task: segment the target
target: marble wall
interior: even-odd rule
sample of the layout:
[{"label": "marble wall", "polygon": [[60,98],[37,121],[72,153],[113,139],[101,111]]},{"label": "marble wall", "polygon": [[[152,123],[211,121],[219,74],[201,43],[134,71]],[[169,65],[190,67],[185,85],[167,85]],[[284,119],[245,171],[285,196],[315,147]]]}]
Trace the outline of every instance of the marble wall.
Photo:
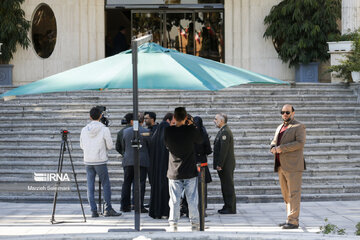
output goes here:
[{"label": "marble wall", "polygon": [[[10,64],[14,64],[13,75],[13,85],[20,85],[31,82],[80,65],[103,58],[104,56],[104,30],[105,26],[104,21],[104,1],[94,0],[25,0],[22,6],[27,20],[31,21],[36,10],[41,3],[49,5],[54,13],[57,25],[57,38],[55,48],[49,58],[44,59],[38,56],[32,44],[26,51],[19,47]],[[31,39],[31,30],[28,37]]]},{"label": "marble wall", "polygon": [[[287,63],[282,62],[274,48],[271,39],[264,39],[263,35],[266,29],[263,20],[269,13],[272,6],[276,5],[282,0],[225,0],[225,63],[229,64],[273,77],[290,82],[295,81],[295,68],[289,68]],[[326,70],[330,63],[324,63],[319,66],[319,82],[330,82],[330,74],[322,74]]]},{"label": "marble wall", "polygon": [[269,14],[271,7],[277,4],[281,0],[225,0],[225,62],[232,65],[277,78],[288,81],[293,81],[295,77],[294,69],[289,69],[287,64],[284,64],[278,57],[278,55],[273,46],[271,39],[266,40],[262,37],[266,28],[263,22],[265,16]]},{"label": "marble wall", "polygon": [[353,31],[360,28],[360,0],[342,0],[342,34]]}]

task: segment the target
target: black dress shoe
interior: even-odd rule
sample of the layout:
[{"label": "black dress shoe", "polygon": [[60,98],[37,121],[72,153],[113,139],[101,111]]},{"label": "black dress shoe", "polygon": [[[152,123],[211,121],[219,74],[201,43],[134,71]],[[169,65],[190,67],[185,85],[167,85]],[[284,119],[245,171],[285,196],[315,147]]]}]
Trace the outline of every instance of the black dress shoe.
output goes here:
[{"label": "black dress shoe", "polygon": [[121,208],[120,211],[125,212],[131,212],[131,208],[129,207],[123,207],[125,208]]},{"label": "black dress shoe", "polygon": [[236,214],[236,211],[231,211],[228,209],[222,209],[217,212],[220,214]]},{"label": "black dress shoe", "polygon": [[282,225],[282,229],[298,229],[299,227],[299,225],[297,225],[288,223],[286,224],[283,226]]},{"label": "black dress shoe", "polygon": [[99,217],[99,215],[97,211],[92,211],[92,213],[91,217],[94,218]]},{"label": "black dress shoe", "polygon": [[281,227],[287,224],[285,221],[284,223],[281,223],[277,225],[280,227]]},{"label": "black dress shoe", "polygon": [[112,209],[106,210],[104,212],[104,216],[106,217],[117,216],[121,216],[122,214],[123,213],[119,213],[115,211],[115,210],[111,208]]},{"label": "black dress shoe", "polygon": [[141,213],[148,213],[149,212],[146,208],[142,207],[144,208],[141,208]]},{"label": "black dress shoe", "polygon": [[222,210],[223,211],[227,208],[222,207],[224,208],[219,209],[218,212],[219,214]]}]

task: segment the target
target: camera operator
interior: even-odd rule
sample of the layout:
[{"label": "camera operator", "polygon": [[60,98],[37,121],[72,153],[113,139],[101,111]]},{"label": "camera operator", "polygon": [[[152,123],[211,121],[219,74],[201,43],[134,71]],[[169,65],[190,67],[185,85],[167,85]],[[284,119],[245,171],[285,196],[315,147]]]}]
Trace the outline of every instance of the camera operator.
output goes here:
[{"label": "camera operator", "polygon": [[111,189],[107,165],[108,158],[107,151],[113,147],[113,144],[109,128],[106,127],[100,120],[102,116],[102,110],[98,107],[93,107],[90,111],[90,116],[91,122],[82,129],[80,137],[80,146],[83,150],[87,176],[87,194],[92,213],[92,217],[99,217],[94,197],[95,181],[96,173],[98,175],[104,190],[105,206],[104,217],[113,216],[119,216],[122,214],[117,212],[112,208],[111,201]]}]

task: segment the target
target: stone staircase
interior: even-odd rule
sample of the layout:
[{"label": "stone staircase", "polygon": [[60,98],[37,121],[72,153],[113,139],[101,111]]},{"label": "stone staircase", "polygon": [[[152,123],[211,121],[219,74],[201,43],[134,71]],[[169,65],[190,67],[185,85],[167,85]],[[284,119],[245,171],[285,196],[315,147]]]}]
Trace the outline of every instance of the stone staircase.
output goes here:
[{"label": "stone staircase", "polygon": [[[277,174],[273,172],[273,156],[269,152],[269,144],[276,128],[281,121],[279,112],[283,104],[290,103],[294,105],[297,119],[307,126],[307,141],[305,147],[305,156],[308,170],[303,173],[302,201],[345,200],[358,200],[360,196],[360,109],[357,85],[327,84],[296,84],[296,86],[258,85],[244,85],[215,92],[198,91],[140,90],[139,95],[139,111],[156,111],[159,122],[166,112],[172,112],[176,106],[185,106],[190,114],[202,117],[213,143],[217,130],[212,121],[217,112],[226,112],[229,117],[229,123],[235,138],[235,152],[237,164],[235,175],[235,183],[238,202],[270,202],[282,200]],[[117,132],[121,127],[121,118],[128,112],[132,112],[132,90],[109,90],[105,91],[85,91],[23,96],[7,102],[0,100],[0,201],[52,201],[54,191],[29,191],[27,187],[40,182],[34,182],[34,173],[56,173],[61,141],[60,129],[69,129],[72,148],[71,153],[74,162],[82,197],[86,200],[86,176],[82,161],[82,152],[79,146],[79,136],[81,129],[89,121],[88,111],[94,105],[105,105],[109,111],[111,123],[110,129],[115,142]],[[115,150],[110,150],[109,170],[111,179],[114,203],[119,204],[123,174],[120,157]],[[213,181],[209,186],[209,203],[222,203],[219,179],[212,167],[212,155],[209,160]],[[60,201],[78,201],[73,182],[69,185],[72,191],[59,192]],[[69,159],[65,154],[64,171],[73,180]],[[147,185],[146,197],[148,200],[150,189]],[[1,87],[0,93],[12,88]]]}]

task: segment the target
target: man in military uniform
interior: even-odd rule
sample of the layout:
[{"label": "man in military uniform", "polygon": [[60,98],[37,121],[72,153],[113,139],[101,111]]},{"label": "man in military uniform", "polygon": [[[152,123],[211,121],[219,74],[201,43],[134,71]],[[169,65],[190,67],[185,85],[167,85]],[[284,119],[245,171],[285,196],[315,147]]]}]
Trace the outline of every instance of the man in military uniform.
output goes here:
[{"label": "man in military uniform", "polygon": [[227,115],[222,113],[215,115],[214,124],[215,122],[216,127],[220,128],[219,132],[218,132],[214,142],[214,159],[213,167],[217,170],[221,183],[221,187],[224,203],[225,203],[222,209],[217,211],[221,214],[236,214],[236,197],[235,193],[233,176],[234,174],[235,165],[234,148],[233,135],[230,129],[227,124]]}]

